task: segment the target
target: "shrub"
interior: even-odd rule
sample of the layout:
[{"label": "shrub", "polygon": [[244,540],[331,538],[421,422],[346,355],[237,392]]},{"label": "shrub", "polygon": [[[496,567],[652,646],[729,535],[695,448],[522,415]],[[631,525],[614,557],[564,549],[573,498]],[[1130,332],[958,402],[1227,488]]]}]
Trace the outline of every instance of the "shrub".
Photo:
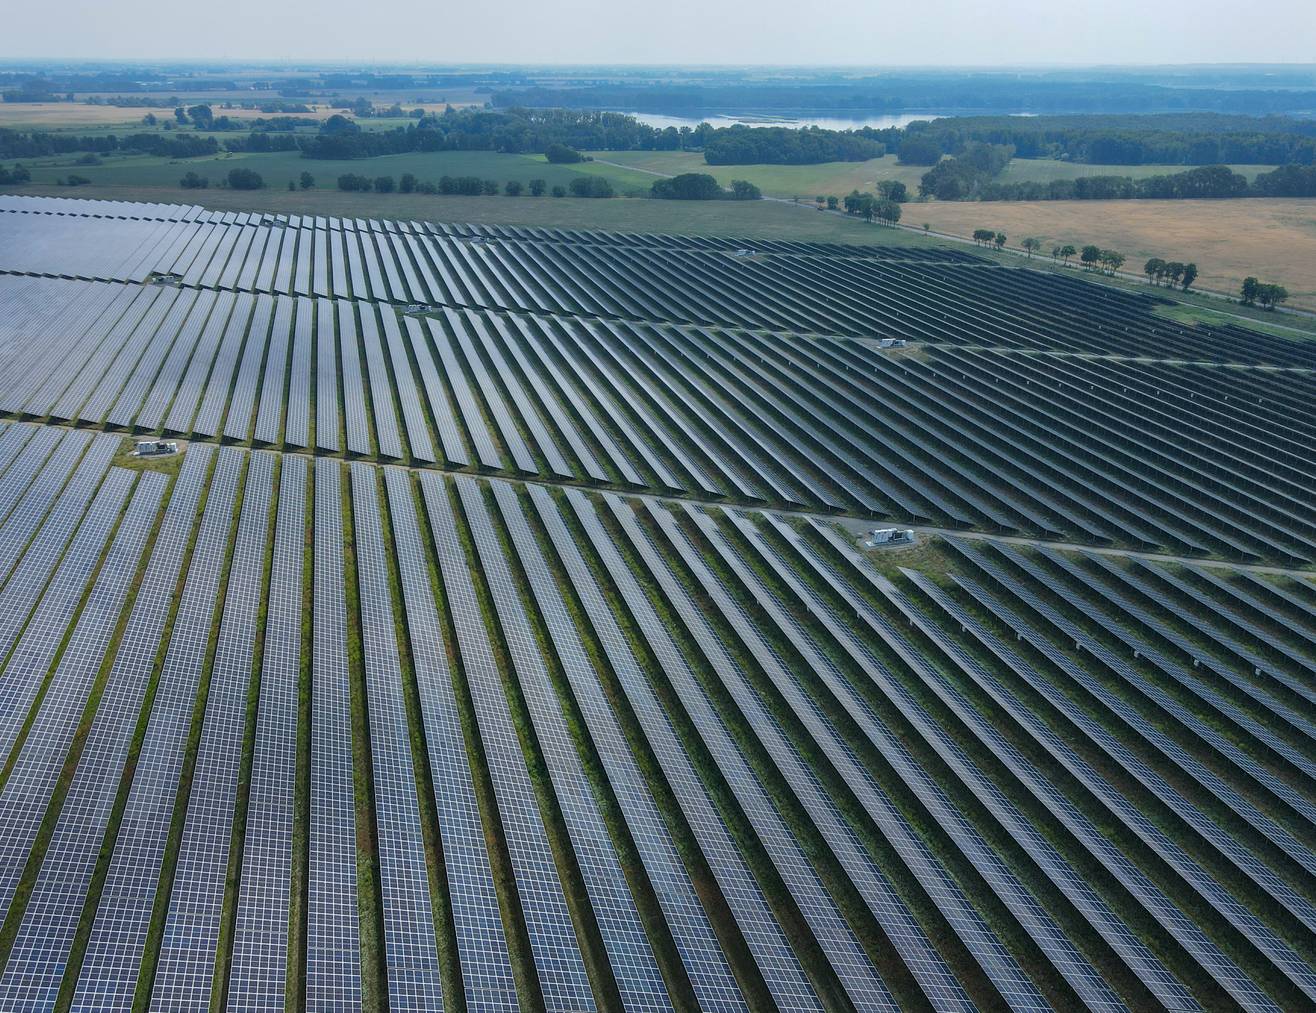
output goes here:
[{"label": "shrub", "polygon": [[586,159],[579,151],[563,143],[555,142],[548,145],[545,150],[545,156],[550,163],[557,164],[570,164],[582,162]]},{"label": "shrub", "polygon": [[375,178],[374,183],[374,190],[379,193],[390,193],[394,191],[396,187],[395,181],[392,176],[380,176]]},{"label": "shrub", "polygon": [[347,173],[339,176],[337,181],[338,189],[342,191],[368,191],[373,187],[370,179],[364,175]]},{"label": "shrub", "polygon": [[194,171],[188,171],[180,180],[180,186],[185,189],[204,189],[208,187],[208,178],[199,175]]},{"label": "shrub", "polygon": [[572,180],[569,185],[571,194],[577,197],[602,198],[609,198],[614,196],[615,192],[610,182],[603,177],[587,176],[581,176]]},{"label": "shrub", "polygon": [[263,188],[264,184],[263,179],[256,171],[244,168],[236,168],[229,171],[227,176],[228,186],[233,189],[244,190],[254,190]]},{"label": "shrub", "polygon": [[705,173],[684,173],[673,177],[656,181],[651,187],[651,194],[654,198],[684,200],[713,200],[723,198],[725,194],[713,176]]},{"label": "shrub", "polygon": [[565,197],[567,192],[565,187],[558,185],[552,187],[551,193],[553,197],[558,198]]}]

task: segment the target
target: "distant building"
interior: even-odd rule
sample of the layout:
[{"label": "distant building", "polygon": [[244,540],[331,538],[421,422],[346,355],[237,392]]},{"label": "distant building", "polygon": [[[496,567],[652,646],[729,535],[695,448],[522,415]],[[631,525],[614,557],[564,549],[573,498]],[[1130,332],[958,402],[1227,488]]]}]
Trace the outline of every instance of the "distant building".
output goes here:
[{"label": "distant building", "polygon": [[177,443],[170,441],[144,441],[135,443],[134,454],[139,457],[156,456],[164,456],[178,453]]}]

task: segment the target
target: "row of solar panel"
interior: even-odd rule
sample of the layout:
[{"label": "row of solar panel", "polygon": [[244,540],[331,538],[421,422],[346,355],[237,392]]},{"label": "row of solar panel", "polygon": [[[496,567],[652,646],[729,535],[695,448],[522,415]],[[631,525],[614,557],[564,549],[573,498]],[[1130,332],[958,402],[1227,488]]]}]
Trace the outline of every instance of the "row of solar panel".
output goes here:
[{"label": "row of solar panel", "polygon": [[1316,527],[1305,508],[1316,480],[1306,445],[1316,434],[1304,408],[1316,394],[1309,376],[1285,372],[1239,376],[1227,389],[1211,368],[1083,361],[1071,367],[1011,353],[933,349],[923,357],[889,359],[851,340],[816,339],[806,343],[774,335],[445,309],[438,318],[402,317],[371,303],[5,278],[0,283],[16,309],[0,339],[9,379],[0,393],[0,411],[300,447],[422,462],[688,491],[740,500],[818,506],[950,525],[1013,529],[1089,541],[1172,547],[1181,552],[1308,560],[1316,550]]},{"label": "row of solar panel", "polygon": [[[192,446],[143,572],[138,567],[165,481],[109,469],[115,438],[8,423],[0,431],[0,543],[20,542],[0,585],[16,638],[5,681],[9,771],[4,784],[2,909],[6,913],[42,822],[54,820],[0,983],[4,1008],[50,1009],[68,967],[80,921],[91,931],[72,968],[74,1009],[127,1009],[144,986],[158,1008],[193,1009],[210,1004],[225,903],[236,904],[228,1008],[281,1009],[287,988],[302,609],[312,616],[306,1001],[355,1003],[362,991],[356,762],[368,750],[390,1008],[438,1009],[444,1000],[430,872],[445,876],[467,1006],[514,1010],[517,986],[504,924],[522,925],[546,1008],[593,1009],[599,988],[614,988],[627,1009],[668,1009],[675,973],[706,1009],[741,1009],[760,988],[782,1009],[814,1009],[836,988],[858,1009],[971,1008],[994,996],[1015,1008],[1049,1008],[1070,991],[1090,1008],[1198,1007],[1226,994],[1245,1008],[1281,1008],[1316,998],[1307,928],[1313,922],[1310,700],[1293,691],[1315,671],[1316,592],[1307,584],[1047,557],[957,543],[962,559],[1002,590],[993,594],[963,575],[956,592],[911,572],[907,591],[880,575],[830,528],[629,501],[515,486],[354,464],[345,488],[339,461],[315,463],[312,600],[302,603],[308,469],[300,457]],[[420,722],[444,862],[428,870],[418,779],[407,727]],[[73,779],[59,808],[46,809],[113,638],[118,642]],[[258,703],[249,797],[241,807],[237,786],[250,693]],[[1049,597],[1061,579],[1102,630],[1081,629]],[[150,982],[139,982],[154,910],[165,911]],[[119,788],[144,699],[152,700],[126,795]],[[92,908],[86,901],[103,840],[114,827],[112,855]],[[343,506],[350,505],[356,609],[349,613]],[[370,733],[354,748],[350,699],[362,693]],[[596,929],[611,985],[586,969]],[[1014,631],[1036,658],[999,638],[982,614]],[[938,647],[930,654],[889,616],[906,618]],[[510,874],[518,907],[500,906],[495,881]],[[362,667],[354,688],[349,628],[360,631]],[[621,839],[599,800],[603,789],[628,828]],[[259,682],[251,683],[260,616],[266,615]],[[1140,719],[1147,704],[1175,722],[1171,732]],[[679,968],[650,943],[656,930],[673,943]],[[239,808],[248,826],[241,851],[229,854]],[[713,877],[696,891],[689,848]],[[414,675],[419,715],[408,715],[406,670]],[[467,741],[459,713],[469,705],[479,739]],[[118,620],[135,576],[141,585],[120,630]],[[661,930],[635,892],[657,898]],[[1037,814],[1051,812],[1065,834],[1050,833]],[[489,824],[507,851],[486,851]],[[484,780],[497,807],[476,802]],[[199,706],[199,745],[187,747]]]},{"label": "row of solar panel", "polygon": [[1041,271],[1003,270],[953,253],[930,260],[892,255],[857,257],[828,253],[774,252],[767,256],[743,256],[747,249],[652,246],[489,235],[479,230],[404,222],[300,217],[245,225],[229,212],[218,220],[188,222],[23,214],[0,216],[0,270],[92,279],[139,280],[161,275],[186,285],[320,297],[371,299],[396,303],[461,306],[871,337],[897,337],[927,343],[1167,356],[1183,359],[1312,367],[1316,354],[1303,345],[1238,329],[1189,327],[1152,314],[1154,304],[1144,297]]}]

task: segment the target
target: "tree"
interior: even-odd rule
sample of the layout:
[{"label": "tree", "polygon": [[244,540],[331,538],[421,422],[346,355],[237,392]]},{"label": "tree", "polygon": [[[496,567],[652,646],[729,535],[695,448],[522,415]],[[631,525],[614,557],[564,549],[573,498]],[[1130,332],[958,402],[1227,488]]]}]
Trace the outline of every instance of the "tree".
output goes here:
[{"label": "tree", "polygon": [[577,197],[600,198],[610,198],[614,196],[615,192],[611,184],[606,178],[599,176],[579,176],[571,180],[569,187],[571,194]]},{"label": "tree", "polygon": [[1154,257],[1147,260],[1144,265],[1143,271],[1147,276],[1150,283],[1157,283],[1163,275],[1166,264],[1161,258]]},{"label": "tree", "polygon": [[396,187],[395,181],[392,176],[380,176],[375,178],[373,185],[375,191],[379,193],[390,193],[394,191]]},{"label": "tree", "polygon": [[829,195],[827,198],[827,208],[830,210],[837,210],[840,202],[838,197],[834,195]]},{"label": "tree", "polygon": [[991,243],[995,241],[996,231],[991,229],[978,228],[973,231],[972,235],[975,245]]},{"label": "tree", "polygon": [[315,187],[315,180],[313,176],[310,172],[304,171],[300,173],[299,184],[301,189],[307,190]]},{"label": "tree", "polygon": [[1007,237],[1005,233],[1001,232],[996,232],[994,237],[993,242],[997,250],[999,250],[1003,248],[1007,241]]},{"label": "tree", "polygon": [[198,104],[187,109],[187,115],[194,124],[198,130],[207,130],[212,126],[214,118],[212,108],[206,104]]},{"label": "tree", "polygon": [[359,192],[365,192],[371,190],[373,183],[369,178],[363,175],[352,173],[340,175],[337,180],[337,186],[340,191]]},{"label": "tree", "polygon": [[555,164],[570,164],[582,162],[586,159],[580,152],[566,144],[558,142],[552,142],[545,149],[545,155],[548,162]]},{"label": "tree", "polygon": [[1078,253],[1077,249],[1071,244],[1065,244],[1059,250],[1058,255],[1063,261],[1067,267],[1069,259]]},{"label": "tree", "polygon": [[724,197],[725,193],[712,175],[704,173],[683,173],[672,177],[658,180],[651,186],[651,196],[660,199],[691,200],[716,200]]},{"label": "tree", "polygon": [[1198,269],[1195,263],[1189,262],[1183,265],[1183,271],[1181,283],[1182,290],[1186,292],[1195,281],[1198,275]]},{"label": "tree", "polygon": [[1092,270],[1101,258],[1101,250],[1097,245],[1089,244],[1083,247],[1080,255],[1080,259],[1086,270]]},{"label": "tree", "polygon": [[1256,300],[1263,308],[1271,310],[1288,299],[1289,293],[1285,287],[1278,284],[1269,283],[1258,286]]},{"label": "tree", "polygon": [[[734,200],[759,200],[762,196],[760,188],[751,182],[743,180],[732,180],[730,187],[730,198]],[[834,207],[836,198],[830,197],[829,202],[830,206]]]},{"label": "tree", "polygon": [[398,190],[402,193],[414,193],[417,187],[417,179],[413,173],[405,173],[400,177]]},{"label": "tree", "polygon": [[823,195],[816,195],[815,198],[815,203],[820,207],[826,204],[826,197]]},{"label": "tree", "polygon": [[177,123],[182,124],[186,124],[188,120],[186,112],[183,107],[179,106],[174,109],[174,116]]},{"label": "tree", "polygon": [[253,170],[244,168],[235,168],[230,170],[227,176],[228,186],[233,189],[244,190],[253,190],[262,188],[264,184],[261,176]]},{"label": "tree", "polygon": [[901,205],[896,201],[888,199],[876,200],[875,213],[878,219],[892,226],[898,223],[901,217],[902,211]]},{"label": "tree", "polygon": [[150,127],[157,125],[157,119],[154,113],[147,112],[142,120],[143,125]]},{"label": "tree", "polygon": [[542,197],[547,188],[546,181],[542,179],[536,178],[529,181],[529,191],[532,196],[537,197]]},{"label": "tree", "polygon": [[878,182],[877,187],[879,196],[884,199],[902,203],[908,201],[908,188],[904,182],[897,180],[884,180]]},{"label": "tree", "polygon": [[374,110],[372,104],[369,99],[363,96],[359,96],[353,103],[351,107],[354,116],[358,118],[367,118],[373,115]]},{"label": "tree", "polygon": [[1254,305],[1257,300],[1261,286],[1258,279],[1254,276],[1249,276],[1244,279],[1241,288],[1241,301],[1243,305]]},{"label": "tree", "polygon": [[500,190],[500,186],[496,180],[483,180],[481,184],[481,194],[485,196],[497,196]]},{"label": "tree", "polygon": [[185,189],[204,189],[208,187],[208,179],[199,175],[194,171],[188,171],[180,181],[180,186]]},{"label": "tree", "polygon": [[560,185],[556,185],[552,187],[551,194],[554,198],[561,198],[566,196],[566,188]]},{"label": "tree", "polygon": [[1185,264],[1177,262],[1167,262],[1164,266],[1164,274],[1168,279],[1171,287],[1176,287],[1184,271]]},{"label": "tree", "polygon": [[512,180],[505,183],[504,192],[507,196],[515,197],[521,195],[523,191],[523,184],[518,181]]},{"label": "tree", "polygon": [[1039,238],[1029,237],[1022,240],[1021,245],[1030,260],[1032,255],[1041,249],[1042,244]]},{"label": "tree", "polygon": [[296,191],[296,185],[295,180],[289,179],[287,185],[287,189],[290,191]]},{"label": "tree", "polygon": [[1126,260],[1125,255],[1117,251],[1111,250],[1102,250],[1100,256],[1100,260],[1106,268],[1108,273],[1113,274],[1119,270]]}]

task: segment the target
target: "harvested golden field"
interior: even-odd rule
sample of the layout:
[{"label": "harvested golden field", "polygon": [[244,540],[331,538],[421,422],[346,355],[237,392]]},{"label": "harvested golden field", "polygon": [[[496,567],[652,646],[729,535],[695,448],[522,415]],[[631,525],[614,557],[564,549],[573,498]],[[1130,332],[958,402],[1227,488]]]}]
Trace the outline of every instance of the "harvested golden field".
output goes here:
[{"label": "harvested golden field", "polygon": [[1027,235],[1042,239],[1044,257],[1055,244],[1093,244],[1122,251],[1127,256],[1126,269],[1137,272],[1149,257],[1196,262],[1200,271],[1198,286],[1233,293],[1247,274],[1283,284],[1290,291],[1290,304],[1316,307],[1316,199],[1233,199],[1164,201],[1136,200],[908,204],[905,209],[903,224],[930,223],[935,231],[968,236],[977,228],[993,228],[1009,235],[1009,246],[1016,247]]}]

